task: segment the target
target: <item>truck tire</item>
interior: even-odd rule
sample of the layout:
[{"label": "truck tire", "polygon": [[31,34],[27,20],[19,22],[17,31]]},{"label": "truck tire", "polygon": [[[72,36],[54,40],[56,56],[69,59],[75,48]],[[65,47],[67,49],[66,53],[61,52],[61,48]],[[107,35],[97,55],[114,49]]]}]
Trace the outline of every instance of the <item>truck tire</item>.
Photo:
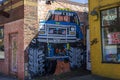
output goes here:
[{"label": "truck tire", "polygon": [[40,47],[34,45],[30,45],[32,46],[29,46],[28,53],[28,60],[29,58],[28,63],[28,68],[30,75],[32,78],[36,76],[41,76],[45,75],[45,58],[44,49]]},{"label": "truck tire", "polygon": [[30,76],[28,77],[33,78],[35,74],[34,71],[33,67],[34,68],[33,66],[35,65],[32,63],[34,63],[33,59],[33,55],[32,55],[34,52],[34,48],[30,46],[28,49],[28,71],[30,75]]},{"label": "truck tire", "polygon": [[38,68],[39,76],[41,76],[45,75],[46,71],[45,70],[45,57],[44,50],[43,49],[39,49],[38,47],[38,55],[39,53],[38,58]]},{"label": "truck tire", "polygon": [[81,66],[81,54],[82,50],[79,48],[75,47],[71,47],[69,52],[69,56],[70,66],[71,69],[80,68]]}]

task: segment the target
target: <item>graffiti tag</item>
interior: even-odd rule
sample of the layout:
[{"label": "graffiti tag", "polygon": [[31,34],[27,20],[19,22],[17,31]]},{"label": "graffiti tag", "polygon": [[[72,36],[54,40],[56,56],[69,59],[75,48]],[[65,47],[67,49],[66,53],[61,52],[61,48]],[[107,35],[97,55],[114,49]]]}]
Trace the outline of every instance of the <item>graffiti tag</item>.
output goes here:
[{"label": "graffiti tag", "polygon": [[91,42],[90,46],[91,44],[91,46],[98,43],[98,39],[96,38],[94,38]]}]

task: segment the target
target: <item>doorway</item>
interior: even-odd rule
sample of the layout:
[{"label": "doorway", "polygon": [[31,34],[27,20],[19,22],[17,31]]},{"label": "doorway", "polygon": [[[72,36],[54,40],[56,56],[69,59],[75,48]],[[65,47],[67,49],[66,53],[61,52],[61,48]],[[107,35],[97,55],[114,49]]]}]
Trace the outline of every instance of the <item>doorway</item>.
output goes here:
[{"label": "doorway", "polygon": [[18,71],[17,67],[18,69],[17,62],[18,48],[18,33],[12,33],[9,35],[9,39],[10,45],[9,44],[10,50],[10,74],[13,75],[17,76],[17,69]]}]

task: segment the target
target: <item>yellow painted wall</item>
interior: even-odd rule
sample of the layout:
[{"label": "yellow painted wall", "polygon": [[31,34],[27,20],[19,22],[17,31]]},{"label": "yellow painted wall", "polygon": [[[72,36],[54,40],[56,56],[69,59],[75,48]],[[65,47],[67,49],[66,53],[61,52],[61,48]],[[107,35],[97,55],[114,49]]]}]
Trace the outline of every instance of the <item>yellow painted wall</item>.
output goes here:
[{"label": "yellow painted wall", "polygon": [[90,46],[91,50],[91,57],[92,69],[92,73],[98,75],[111,78],[118,79],[120,80],[120,64],[106,63],[102,63],[102,56],[101,41],[101,35],[100,20],[100,10],[101,10],[117,6],[120,6],[120,0],[89,0],[89,11],[90,13],[94,8],[99,14],[98,19],[97,21],[97,16],[91,16],[89,12],[89,24],[90,26],[89,25],[90,29],[90,41],[94,40],[96,37],[98,41],[98,43]]}]

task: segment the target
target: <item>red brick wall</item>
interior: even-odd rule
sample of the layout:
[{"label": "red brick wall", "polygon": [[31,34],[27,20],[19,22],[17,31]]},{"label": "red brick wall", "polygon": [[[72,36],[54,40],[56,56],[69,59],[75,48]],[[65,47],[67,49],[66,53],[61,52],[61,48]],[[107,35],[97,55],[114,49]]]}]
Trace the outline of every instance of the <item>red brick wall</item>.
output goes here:
[{"label": "red brick wall", "polygon": [[[18,46],[17,63],[18,68],[17,75],[19,80],[24,80],[24,52],[26,48],[29,44],[30,42],[37,33],[38,25],[37,8],[37,0],[12,0],[12,3],[11,0],[8,0],[8,3],[7,3],[3,6],[0,6],[0,11],[4,6],[4,11],[8,12],[10,14],[10,18],[5,18],[4,16],[0,16],[0,25],[4,26],[4,37],[5,53],[5,58],[4,60],[0,60],[0,72],[2,72],[8,75],[9,75],[10,71],[10,64],[11,66],[10,62],[11,58],[10,60],[10,36],[8,36],[12,33],[17,33],[18,35]],[[27,3],[24,2],[28,1],[27,2]],[[35,4],[36,4],[36,5],[32,5]]]},{"label": "red brick wall", "polygon": [[4,63],[4,59],[1,59],[0,62],[0,74],[2,71],[3,73],[5,69],[4,66],[5,68]]},{"label": "red brick wall", "polygon": [[10,68],[9,70],[10,66],[10,39],[9,35],[12,33],[18,33],[18,43],[17,41],[18,45],[18,49],[17,60],[17,65],[18,69],[17,73],[18,71],[17,75],[19,79],[19,80],[23,80],[24,78],[24,40],[23,42],[24,38],[23,34],[24,32],[23,33],[24,29],[23,31],[24,24],[24,20],[22,19],[8,23],[4,25],[4,32],[5,36],[4,34],[5,48],[5,65],[4,69],[5,69],[4,73],[7,74],[11,73],[10,72]]}]

